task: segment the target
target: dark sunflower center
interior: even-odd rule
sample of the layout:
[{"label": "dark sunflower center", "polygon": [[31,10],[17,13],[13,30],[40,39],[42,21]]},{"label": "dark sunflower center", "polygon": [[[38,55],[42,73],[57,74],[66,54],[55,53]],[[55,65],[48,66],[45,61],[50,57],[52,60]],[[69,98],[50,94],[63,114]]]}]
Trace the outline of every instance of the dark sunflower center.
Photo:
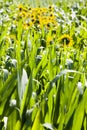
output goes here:
[{"label": "dark sunflower center", "polygon": [[64,38],[62,40],[63,44],[66,43],[64,44],[68,45],[70,41],[68,38]]}]

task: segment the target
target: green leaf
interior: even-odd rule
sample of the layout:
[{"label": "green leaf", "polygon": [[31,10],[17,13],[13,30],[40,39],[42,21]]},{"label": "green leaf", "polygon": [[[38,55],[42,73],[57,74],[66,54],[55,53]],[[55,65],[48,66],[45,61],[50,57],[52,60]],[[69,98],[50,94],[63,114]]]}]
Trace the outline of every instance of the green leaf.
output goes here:
[{"label": "green leaf", "polygon": [[81,130],[83,120],[84,116],[84,104],[85,106],[84,102],[84,98],[79,104],[75,112],[74,118],[73,121],[72,130]]},{"label": "green leaf", "polygon": [[3,81],[1,77],[0,78],[0,92],[2,91],[4,84],[3,86]]},{"label": "green leaf", "polygon": [[0,102],[2,102],[10,96],[16,87],[17,79],[16,81],[17,77],[17,72],[16,71],[14,72],[9,76],[4,85],[1,91],[0,92]]},{"label": "green leaf", "polygon": [[21,100],[20,111],[20,116],[22,117],[26,112],[26,108],[29,103],[30,103],[30,99],[32,94],[32,75],[31,73],[28,81],[28,84],[27,84],[24,92],[22,102]]},{"label": "green leaf", "polygon": [[[75,97],[72,97],[76,99],[74,100],[72,105],[72,103],[70,103],[69,109],[64,118],[65,119],[64,122],[65,128],[66,130],[70,128],[70,130],[72,126],[74,113],[76,108],[78,104],[79,96],[75,95],[78,93],[75,91],[73,96]],[[71,99],[71,102],[72,102],[73,99]]]},{"label": "green leaf", "polygon": [[[16,124],[19,118],[19,114],[18,111],[13,108],[12,111],[12,113],[11,111],[9,117],[8,115],[7,126],[7,130],[12,130],[10,129],[14,130],[14,126],[16,126]],[[7,110],[10,111],[10,109]]]},{"label": "green leaf", "polygon": [[21,84],[19,91],[20,102],[21,102],[25,91],[28,80],[28,77],[26,72],[24,68],[22,71],[21,81],[19,82],[21,82],[20,86]]},{"label": "green leaf", "polygon": [[18,120],[14,128],[14,130],[21,130],[21,122],[22,121]]},{"label": "green leaf", "polygon": [[64,81],[61,79],[60,78],[59,86],[57,87],[56,100],[53,113],[53,125],[54,123],[56,127],[57,123],[57,121],[59,116],[60,102],[60,96],[62,87],[64,87],[63,84]]},{"label": "green leaf", "polygon": [[84,120],[84,130],[87,130],[87,117],[85,117]]},{"label": "green leaf", "polygon": [[50,91],[52,87],[53,83],[55,83],[59,80],[61,76],[66,75],[68,73],[72,73],[83,74],[79,71],[72,70],[66,69],[63,70],[52,79],[49,84],[50,84],[48,88],[47,89],[46,93],[47,95]]},{"label": "green leaf", "polygon": [[38,110],[38,111],[35,118],[32,128],[32,130],[40,130],[40,110]]}]

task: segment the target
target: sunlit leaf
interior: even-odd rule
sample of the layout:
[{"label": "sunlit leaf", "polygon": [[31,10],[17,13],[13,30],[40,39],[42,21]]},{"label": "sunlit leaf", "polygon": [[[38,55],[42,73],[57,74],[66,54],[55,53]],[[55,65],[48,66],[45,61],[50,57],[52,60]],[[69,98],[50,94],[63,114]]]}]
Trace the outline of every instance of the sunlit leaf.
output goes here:
[{"label": "sunlit leaf", "polygon": [[38,111],[35,118],[32,128],[32,130],[40,130],[40,110],[38,110]]}]

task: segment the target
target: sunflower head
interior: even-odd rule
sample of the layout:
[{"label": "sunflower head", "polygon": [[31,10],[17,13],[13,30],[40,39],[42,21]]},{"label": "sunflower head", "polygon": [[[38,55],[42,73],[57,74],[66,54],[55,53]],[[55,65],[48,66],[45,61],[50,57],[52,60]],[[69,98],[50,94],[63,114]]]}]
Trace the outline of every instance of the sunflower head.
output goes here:
[{"label": "sunflower head", "polygon": [[26,8],[21,4],[19,4],[18,7],[19,11],[23,11],[27,12],[27,8]]},{"label": "sunflower head", "polygon": [[21,3],[19,6],[18,4],[18,8],[21,12],[23,9],[23,5]]},{"label": "sunflower head", "polygon": [[48,7],[49,11],[53,11],[54,9],[55,8],[51,5]]},{"label": "sunflower head", "polygon": [[72,37],[68,36],[70,35],[65,34],[63,35],[58,39],[59,43],[63,44],[61,45],[72,46],[73,45],[73,41]]}]

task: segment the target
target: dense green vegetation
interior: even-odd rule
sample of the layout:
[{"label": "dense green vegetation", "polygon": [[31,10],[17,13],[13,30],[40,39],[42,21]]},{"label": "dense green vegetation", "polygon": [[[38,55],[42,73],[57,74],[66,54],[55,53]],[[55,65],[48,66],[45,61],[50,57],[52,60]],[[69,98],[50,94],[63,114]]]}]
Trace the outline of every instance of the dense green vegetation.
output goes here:
[{"label": "dense green vegetation", "polygon": [[60,0],[61,1],[53,3],[53,1],[34,1],[21,2],[7,2],[5,1],[0,3],[0,130],[87,130],[87,1],[72,1],[72,2]]}]

